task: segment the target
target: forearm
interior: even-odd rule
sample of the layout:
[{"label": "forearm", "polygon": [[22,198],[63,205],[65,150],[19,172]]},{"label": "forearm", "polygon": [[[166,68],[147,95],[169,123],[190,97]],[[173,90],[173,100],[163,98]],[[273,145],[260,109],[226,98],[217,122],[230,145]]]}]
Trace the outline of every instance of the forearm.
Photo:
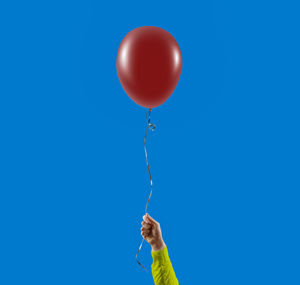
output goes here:
[{"label": "forearm", "polygon": [[153,263],[151,267],[152,269],[152,273],[155,285],[177,285],[179,284],[169,257],[167,248],[165,244],[164,245],[161,249],[160,249],[156,251],[152,250],[151,252],[153,259]]},{"label": "forearm", "polygon": [[163,240],[162,240],[158,242],[152,245],[151,244],[152,250],[154,252],[161,250],[166,246]]}]

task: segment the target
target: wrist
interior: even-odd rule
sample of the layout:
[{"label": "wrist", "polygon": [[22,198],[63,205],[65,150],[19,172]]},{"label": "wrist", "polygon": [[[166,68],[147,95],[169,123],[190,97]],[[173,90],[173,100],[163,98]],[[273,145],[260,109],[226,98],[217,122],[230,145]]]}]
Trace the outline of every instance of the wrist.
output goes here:
[{"label": "wrist", "polygon": [[161,240],[151,245],[152,247],[152,251],[157,251],[161,250],[166,246],[163,240]]}]

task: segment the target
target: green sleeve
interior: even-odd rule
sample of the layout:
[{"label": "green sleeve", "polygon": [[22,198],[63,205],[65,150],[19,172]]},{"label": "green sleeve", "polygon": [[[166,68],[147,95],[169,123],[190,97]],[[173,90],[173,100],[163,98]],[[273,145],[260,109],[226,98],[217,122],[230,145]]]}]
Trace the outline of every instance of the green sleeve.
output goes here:
[{"label": "green sleeve", "polygon": [[151,266],[152,270],[152,274],[154,281],[155,285],[179,285],[179,284],[177,279],[173,268],[169,257],[167,247],[165,246],[164,248],[158,251],[151,251],[153,262]]}]

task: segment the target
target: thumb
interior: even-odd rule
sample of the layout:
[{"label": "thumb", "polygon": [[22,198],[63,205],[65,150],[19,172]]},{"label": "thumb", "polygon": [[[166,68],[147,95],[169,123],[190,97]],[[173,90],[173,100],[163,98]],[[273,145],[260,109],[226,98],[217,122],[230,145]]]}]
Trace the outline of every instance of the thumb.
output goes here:
[{"label": "thumb", "polygon": [[158,225],[159,223],[155,220],[147,213],[146,216],[153,224]]}]

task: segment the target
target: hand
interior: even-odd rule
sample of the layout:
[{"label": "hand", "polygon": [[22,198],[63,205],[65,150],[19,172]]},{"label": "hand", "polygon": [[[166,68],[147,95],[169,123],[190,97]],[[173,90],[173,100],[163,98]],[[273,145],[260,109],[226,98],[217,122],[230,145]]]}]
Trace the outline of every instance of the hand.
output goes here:
[{"label": "hand", "polygon": [[157,251],[162,249],[166,246],[163,240],[161,231],[160,224],[156,221],[147,213],[147,214],[143,216],[143,221],[141,224],[143,225],[141,229],[141,234],[146,241],[152,246],[152,251]]}]

